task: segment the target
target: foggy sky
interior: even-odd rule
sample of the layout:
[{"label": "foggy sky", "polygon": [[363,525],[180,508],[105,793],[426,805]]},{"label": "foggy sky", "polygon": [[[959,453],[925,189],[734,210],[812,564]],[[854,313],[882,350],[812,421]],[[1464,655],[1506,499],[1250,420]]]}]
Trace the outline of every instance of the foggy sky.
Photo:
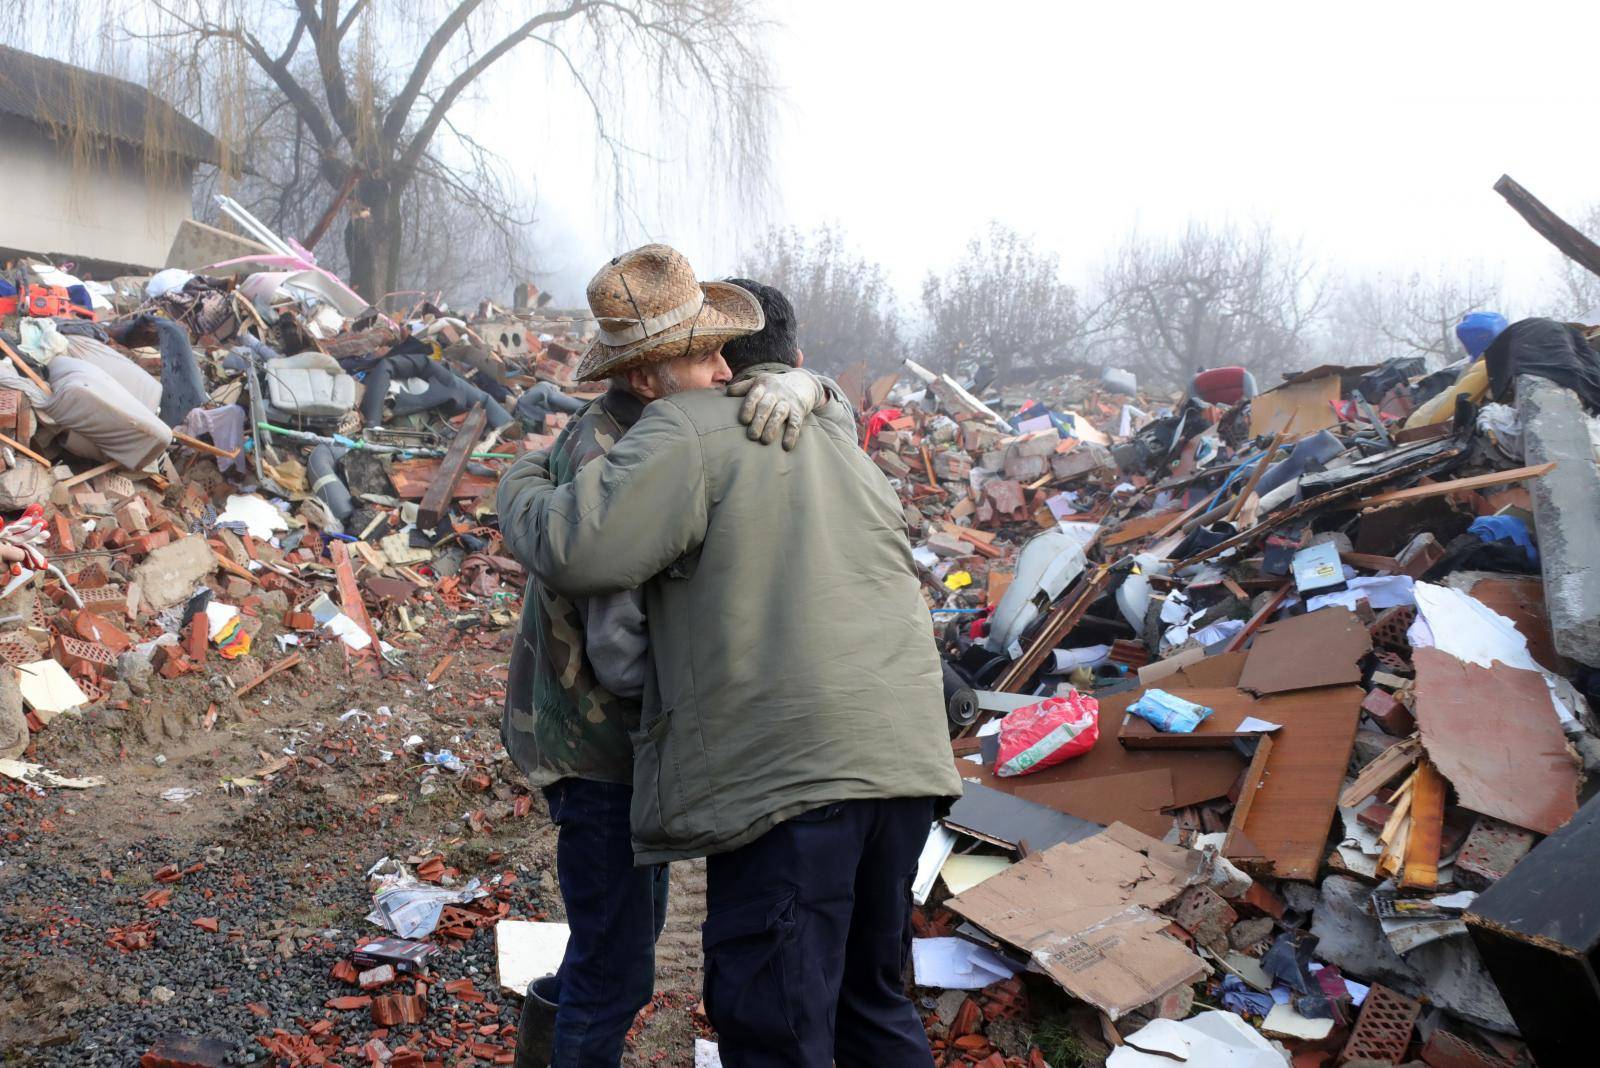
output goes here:
[{"label": "foggy sky", "polygon": [[[1554,254],[1489,187],[1505,172],[1570,218],[1600,198],[1594,80],[1584,55],[1600,29],[1600,4],[1366,3],[956,3],[943,0],[805,0],[771,5],[782,24],[771,44],[784,97],[776,131],[775,192],[764,219],[737,218],[686,193],[675,210],[646,203],[644,224],[629,228],[626,246],[657,238],[680,246],[704,277],[728,274],[767,221],[807,228],[829,220],[842,224],[860,250],[885,264],[909,307],[926,272],[948,266],[991,217],[1016,227],[1059,255],[1065,280],[1082,284],[1128,231],[1165,236],[1192,218],[1218,223],[1270,221],[1281,234],[1301,238],[1319,262],[1344,272],[1465,270],[1473,261],[1505,279],[1510,304],[1541,304]],[[615,248],[608,206],[598,196],[589,118],[572,94],[525,64],[487,83],[479,108],[504,123],[507,99],[557,102],[554,117],[517,123],[525,135],[499,146],[537,195],[537,237],[561,303],[581,303],[583,283]]]}]

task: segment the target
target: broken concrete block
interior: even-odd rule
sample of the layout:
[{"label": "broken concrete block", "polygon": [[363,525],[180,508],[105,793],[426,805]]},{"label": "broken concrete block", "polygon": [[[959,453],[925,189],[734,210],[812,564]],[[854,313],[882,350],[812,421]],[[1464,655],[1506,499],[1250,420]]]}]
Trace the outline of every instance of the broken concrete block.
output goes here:
[{"label": "broken concrete block", "polygon": [[0,759],[14,759],[20,757],[30,742],[30,732],[20,690],[13,670],[0,670]]},{"label": "broken concrete block", "polygon": [[191,535],[154,549],[133,571],[133,579],[140,585],[145,603],[153,609],[159,610],[185,601],[217,566],[213,551],[205,538],[199,535]]},{"label": "broken concrete block", "polygon": [[1588,665],[1600,665],[1600,541],[1594,534],[1600,527],[1600,470],[1596,466],[1583,404],[1574,392],[1539,376],[1518,375],[1515,385],[1518,411],[1523,427],[1525,462],[1531,466],[1554,460],[1556,467],[1543,477],[1529,480],[1549,618],[1555,649],[1562,655]]},{"label": "broken concrete block", "polygon": [[1425,997],[1467,1020],[1495,1031],[1514,1034],[1515,1024],[1469,937],[1451,936],[1418,947],[1403,959],[1392,949],[1377,920],[1365,910],[1371,889],[1354,878],[1332,875],[1321,884],[1321,901],[1313,913],[1312,934],[1318,938],[1317,957],[1348,974],[1383,983],[1411,997]]},{"label": "broken concrete block", "polygon": [[1008,453],[1003,463],[1003,472],[1006,478],[1025,483],[1030,483],[1046,475],[1050,470],[1050,465],[1047,457],[1032,455],[1019,455]]},{"label": "broken concrete block", "polygon": [[942,558],[956,558],[971,555],[973,550],[969,544],[956,536],[942,531],[936,531],[927,538],[925,543],[927,548]]},{"label": "broken concrete block", "polygon": [[1116,465],[1109,451],[1102,446],[1087,442],[1081,442],[1066,453],[1055,453],[1051,458],[1052,475],[1058,480],[1070,480],[1096,472],[1115,473]]}]

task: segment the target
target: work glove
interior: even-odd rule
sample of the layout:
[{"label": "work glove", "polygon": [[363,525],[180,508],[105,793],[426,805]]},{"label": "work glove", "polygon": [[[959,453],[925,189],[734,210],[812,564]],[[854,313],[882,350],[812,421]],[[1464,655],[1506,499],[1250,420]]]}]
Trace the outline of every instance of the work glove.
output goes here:
[{"label": "work glove", "polygon": [[797,369],[782,373],[763,373],[729,384],[727,394],[745,398],[738,417],[741,424],[747,425],[749,438],[768,446],[781,437],[784,450],[792,450],[796,445],[806,416],[826,401],[826,391],[818,377],[806,371]]}]

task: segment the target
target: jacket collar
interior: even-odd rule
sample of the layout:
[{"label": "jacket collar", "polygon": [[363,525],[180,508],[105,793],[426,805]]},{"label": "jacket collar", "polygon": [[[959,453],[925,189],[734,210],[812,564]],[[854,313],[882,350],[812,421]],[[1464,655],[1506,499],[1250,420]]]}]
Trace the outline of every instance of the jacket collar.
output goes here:
[{"label": "jacket collar", "polygon": [[643,400],[629,390],[612,384],[601,397],[599,402],[605,411],[625,430],[632,427],[642,415],[645,404]]}]

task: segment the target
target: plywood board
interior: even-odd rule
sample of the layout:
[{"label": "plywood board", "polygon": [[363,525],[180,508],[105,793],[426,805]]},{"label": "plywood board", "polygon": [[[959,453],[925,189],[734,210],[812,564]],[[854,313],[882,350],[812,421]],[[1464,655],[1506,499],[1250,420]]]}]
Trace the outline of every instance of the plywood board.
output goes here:
[{"label": "plywood board", "polygon": [[1551,834],[1576,813],[1580,775],[1578,764],[1568,746],[1541,674],[1495,662],[1492,668],[1478,667],[1433,648],[1418,648],[1412,656],[1417,678],[1414,713],[1425,751],[1441,774],[1453,785],[1462,806],[1542,834]]},{"label": "plywood board", "polygon": [[1183,944],[1164,932],[1169,922],[1152,910],[1168,903],[1198,878],[1200,854],[1162,843],[1118,823],[1078,843],[1066,843],[1027,858],[947,902],[954,911],[996,937],[1020,949],[1072,995],[1101,1009],[1113,1020],[1208,972],[1205,964]]},{"label": "plywood board", "polygon": [[1571,673],[1571,664],[1555,650],[1547,611],[1543,581],[1539,576],[1484,574],[1465,588],[1472,597],[1509,619],[1528,642],[1529,652],[1536,663],[1550,671],[1565,675]]},{"label": "plywood board", "polygon": [[946,826],[993,843],[1015,847],[1025,843],[1031,852],[1041,851],[1063,842],[1076,841],[1098,832],[1103,825],[1029,800],[976,784],[967,784],[962,794],[944,820]]},{"label": "plywood board", "polygon": [[1360,661],[1371,649],[1371,637],[1365,625],[1350,610],[1335,606],[1264,625],[1254,639],[1238,681],[1239,688],[1261,695],[1359,682],[1363,676]]},{"label": "plywood board", "polygon": [[1250,437],[1263,437],[1283,433],[1293,436],[1301,436],[1339,425],[1332,406],[1340,400],[1341,384],[1338,372],[1318,377],[1295,381],[1261,394],[1251,400]]},{"label": "plywood board", "polygon": [[[1057,766],[1023,776],[998,779],[989,769],[964,760],[955,760],[960,775],[1001,792],[1018,794],[1076,816],[1098,822],[1118,820],[1158,838],[1171,828],[1171,818],[1159,811],[1168,795],[1174,808],[1191,805],[1227,795],[1246,763],[1239,755],[1228,750],[1160,752],[1133,752],[1124,749],[1116,740],[1116,726],[1140,690],[1106,696],[1100,700],[1101,732],[1092,750]],[[1058,794],[1038,788],[1059,783],[1076,784]],[[1167,779],[1155,774],[1139,777],[1134,773],[1167,771]]]}]

